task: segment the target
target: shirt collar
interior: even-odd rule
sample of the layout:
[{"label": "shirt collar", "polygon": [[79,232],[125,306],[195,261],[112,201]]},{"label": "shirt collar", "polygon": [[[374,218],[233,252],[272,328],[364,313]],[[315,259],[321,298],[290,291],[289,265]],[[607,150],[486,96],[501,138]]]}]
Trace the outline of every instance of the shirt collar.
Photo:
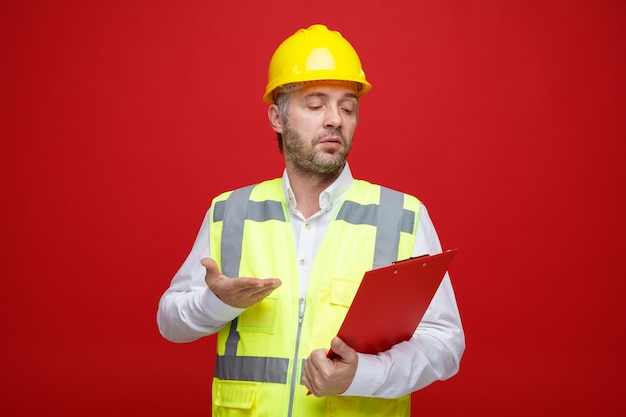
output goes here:
[{"label": "shirt collar", "polygon": [[[338,204],[343,198],[351,186],[354,180],[347,160],[346,163],[339,177],[328,187],[320,193],[319,200],[319,205],[321,209],[321,212],[326,212],[337,206]],[[297,203],[289,181],[286,168],[283,173],[282,182],[283,191],[287,202],[291,210],[295,212]]]}]

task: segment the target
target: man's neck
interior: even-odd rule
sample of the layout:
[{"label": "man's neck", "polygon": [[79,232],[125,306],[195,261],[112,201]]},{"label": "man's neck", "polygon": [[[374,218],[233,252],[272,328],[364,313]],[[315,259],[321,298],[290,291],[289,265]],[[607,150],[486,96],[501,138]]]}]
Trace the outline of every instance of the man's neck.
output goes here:
[{"label": "man's neck", "polygon": [[297,202],[297,209],[307,218],[320,211],[319,200],[319,195],[337,179],[341,172],[341,170],[332,176],[325,177],[319,176],[305,176],[301,175],[296,171],[287,168],[287,172],[291,188]]}]

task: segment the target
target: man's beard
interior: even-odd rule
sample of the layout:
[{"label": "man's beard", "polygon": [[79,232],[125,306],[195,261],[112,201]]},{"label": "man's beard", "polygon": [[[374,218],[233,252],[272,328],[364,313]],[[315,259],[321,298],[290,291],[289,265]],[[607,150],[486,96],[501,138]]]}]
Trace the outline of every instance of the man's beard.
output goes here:
[{"label": "man's beard", "polygon": [[[348,143],[342,133],[335,129],[329,129],[321,135],[306,143],[298,133],[290,127],[289,123],[285,123],[282,135],[286,158],[287,162],[301,174],[307,177],[321,177],[325,178],[332,177],[341,171],[345,164],[346,159],[351,149],[351,143]],[[319,151],[314,149],[315,145],[320,141],[329,136],[336,136],[341,138],[344,148],[333,153]],[[311,145],[311,150],[307,149],[307,145]]]}]

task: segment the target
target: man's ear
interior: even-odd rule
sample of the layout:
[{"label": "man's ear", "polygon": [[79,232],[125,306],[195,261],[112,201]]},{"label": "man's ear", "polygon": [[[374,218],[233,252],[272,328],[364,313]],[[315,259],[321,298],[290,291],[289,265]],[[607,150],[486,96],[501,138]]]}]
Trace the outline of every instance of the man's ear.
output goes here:
[{"label": "man's ear", "polygon": [[275,104],[273,104],[268,107],[268,118],[271,125],[274,131],[278,133],[283,133],[283,126],[278,106]]}]

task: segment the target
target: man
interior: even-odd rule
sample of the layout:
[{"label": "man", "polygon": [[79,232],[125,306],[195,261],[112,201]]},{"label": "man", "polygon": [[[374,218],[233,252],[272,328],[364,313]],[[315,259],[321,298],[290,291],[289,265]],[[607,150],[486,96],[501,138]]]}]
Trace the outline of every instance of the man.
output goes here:
[{"label": "man", "polygon": [[[203,222],[193,248],[160,300],[157,319],[162,336],[174,342],[188,342],[217,332],[217,355],[212,392],[214,416],[393,416],[409,416],[411,392],[456,374],[464,348],[464,336],[452,286],[447,274],[413,338],[377,355],[360,354],[335,337],[365,271],[407,257],[441,252],[439,240],[425,208],[415,197],[353,178],[347,161],[358,119],[359,100],[371,89],[355,50],[340,33],[315,24],[290,36],[279,46],[272,57],[264,101],[269,104],[268,116],[285,162],[283,177],[228,192],[215,198]],[[338,356],[330,360],[326,355],[330,347]]]}]

